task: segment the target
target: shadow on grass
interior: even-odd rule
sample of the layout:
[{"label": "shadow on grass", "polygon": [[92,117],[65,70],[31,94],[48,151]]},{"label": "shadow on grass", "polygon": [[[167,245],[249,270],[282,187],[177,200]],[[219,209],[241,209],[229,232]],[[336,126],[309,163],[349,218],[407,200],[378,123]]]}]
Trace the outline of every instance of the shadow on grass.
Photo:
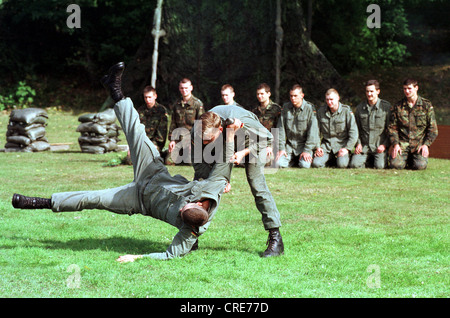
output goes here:
[{"label": "shadow on grass", "polygon": [[[109,252],[115,252],[123,254],[144,254],[165,252],[170,243],[164,243],[155,241],[138,239],[118,236],[120,237],[112,237],[104,239],[100,238],[84,238],[73,240],[64,241],[50,240],[26,239],[26,248],[40,248],[48,250],[64,250],[78,251],[99,250]],[[201,250],[226,251],[235,250],[239,252],[244,252],[261,256],[263,252],[243,247],[236,250],[224,245],[212,246],[208,243],[203,246],[199,246]],[[7,245],[0,246],[0,249],[12,249],[25,246],[22,241],[16,245]],[[16,237],[8,239],[12,240],[25,240],[25,239]]]},{"label": "shadow on grass", "polygon": [[[122,253],[134,253],[138,254],[158,252],[163,252],[167,249],[168,245],[160,242],[123,237],[112,237],[107,239],[97,238],[84,238],[73,240],[64,241],[50,240],[46,240],[26,239],[26,246],[29,247],[41,248],[51,250],[58,250],[65,249],[75,251],[97,250],[108,251],[112,251]],[[16,245],[0,246],[0,249],[13,249],[20,246],[23,247],[23,243],[19,243]],[[22,238],[9,238],[13,240],[22,240]]]}]

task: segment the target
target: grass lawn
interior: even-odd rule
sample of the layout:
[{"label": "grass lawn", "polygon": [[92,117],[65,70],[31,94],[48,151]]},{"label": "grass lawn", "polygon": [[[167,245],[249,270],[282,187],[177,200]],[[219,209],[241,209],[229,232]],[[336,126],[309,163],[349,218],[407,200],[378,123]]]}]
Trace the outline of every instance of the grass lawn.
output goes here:
[{"label": "grass lawn", "polygon": [[[56,214],[42,210],[14,210],[10,203],[14,192],[35,196],[50,197],[53,192],[101,189],[127,184],[132,178],[132,166],[104,167],[105,163],[119,154],[115,153],[100,155],[84,154],[79,151],[76,139],[77,116],[52,110],[46,133],[51,143],[73,141],[69,151],[34,153],[1,153],[0,183],[0,297],[63,298],[117,298],[231,297],[248,298],[449,298],[449,190],[450,164],[448,160],[430,159],[428,169],[424,171],[309,169],[267,170],[266,178],[281,214],[285,256],[263,260],[260,255],[265,249],[267,236],[246,181],[244,169],[235,167],[232,174],[232,191],[224,195],[218,212],[209,230],[200,237],[200,249],[181,259],[162,261],[144,259],[123,265],[114,260],[119,256],[164,251],[178,230],[165,223],[142,215],[126,216],[98,210]],[[0,115],[0,148],[4,145],[8,116]],[[181,174],[193,178],[193,168],[185,167],[168,167],[172,174]]]}]

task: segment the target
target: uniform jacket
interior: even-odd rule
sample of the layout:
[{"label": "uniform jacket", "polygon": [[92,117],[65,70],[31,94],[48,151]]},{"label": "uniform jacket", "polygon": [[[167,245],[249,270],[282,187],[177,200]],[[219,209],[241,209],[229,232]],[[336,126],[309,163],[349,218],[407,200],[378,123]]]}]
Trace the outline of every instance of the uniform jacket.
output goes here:
[{"label": "uniform jacket", "polygon": [[162,253],[152,253],[143,256],[159,259],[169,259],[186,255],[190,251],[198,236],[202,234],[206,231],[206,227],[202,227],[195,229],[190,226],[185,224],[181,219],[180,210],[188,203],[196,202],[205,199],[210,199],[209,219],[208,223],[212,220],[217,210],[222,194],[227,183],[230,179],[232,164],[228,163],[217,164],[212,170],[208,179],[199,181],[190,181],[180,175],[171,176],[160,159],[152,169],[156,169],[154,175],[145,183],[141,196],[144,214],[161,220],[178,228],[179,232],[175,236],[172,242],[166,251]]},{"label": "uniform jacket", "polygon": [[282,107],[271,100],[270,100],[268,105],[266,107],[262,107],[259,105],[253,108],[252,111],[258,118],[260,122],[264,127],[270,131],[272,128],[276,128],[278,123],[279,118],[281,114]]},{"label": "uniform jacket", "polygon": [[156,102],[156,103],[153,107],[149,108],[145,105],[142,106],[137,109],[141,122],[145,127],[146,134],[153,143],[157,146],[159,151],[162,151],[165,145],[168,131],[168,119],[169,117],[167,109],[162,105]]},{"label": "uniform jacket", "polygon": [[322,106],[317,111],[317,116],[320,132],[322,138],[320,147],[326,152],[328,153],[332,152],[336,154],[342,148],[346,148],[350,152],[354,147],[358,138],[358,129],[356,124],[355,117],[350,107],[350,106],[339,103],[338,109],[335,113],[331,113],[328,106]]},{"label": "uniform jacket", "polygon": [[[241,107],[229,105],[220,105],[209,110],[219,115],[222,119],[233,118],[237,118],[244,124],[243,128],[237,130],[235,141],[235,150],[241,151],[245,148],[249,148],[251,156],[257,157],[263,153],[265,157],[267,147],[272,145],[273,136],[260,122],[255,114]],[[208,177],[210,171],[214,165],[214,163],[197,162],[199,161],[194,158],[193,165],[195,172],[195,179],[206,178]],[[225,138],[221,138],[220,141],[224,144],[221,146],[223,150],[229,149],[230,145],[226,145]],[[202,146],[202,145],[193,144],[194,147],[193,156],[196,152],[195,147]],[[230,153],[230,151],[226,151],[225,153]]]},{"label": "uniform jacket", "polygon": [[301,107],[297,108],[290,102],[284,104],[278,124],[279,132],[279,150],[297,156],[304,152],[306,152],[312,155],[314,150],[319,142],[319,130],[316,113],[315,106],[304,99]]},{"label": "uniform jacket", "polygon": [[385,100],[379,99],[373,107],[368,105],[367,101],[360,103],[357,107],[355,113],[355,119],[358,127],[359,137],[357,143],[363,145],[363,153],[369,153],[367,152],[375,153],[377,149],[380,145],[384,145],[388,150],[389,144],[388,126],[389,124],[390,112],[391,104]]},{"label": "uniform jacket", "polygon": [[195,120],[199,119],[200,116],[204,113],[204,109],[203,104],[199,99],[192,95],[187,104],[180,100],[175,104],[172,110],[172,116],[171,123],[169,131],[169,140],[172,140],[172,134],[175,128],[186,128],[188,133],[192,128],[194,124]]},{"label": "uniform jacket", "polygon": [[392,107],[390,121],[388,130],[389,130],[390,141],[392,145],[399,144],[403,152],[408,146],[412,152],[417,151],[420,146],[424,145],[431,146],[431,145],[437,137],[438,131],[433,105],[428,99],[418,96],[416,103],[412,108],[408,105],[406,97],[404,98]]}]

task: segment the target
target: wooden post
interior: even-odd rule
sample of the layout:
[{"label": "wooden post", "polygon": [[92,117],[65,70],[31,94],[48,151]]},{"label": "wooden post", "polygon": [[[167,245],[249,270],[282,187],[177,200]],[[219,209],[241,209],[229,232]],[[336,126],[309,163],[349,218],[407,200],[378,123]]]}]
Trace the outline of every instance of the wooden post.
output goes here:
[{"label": "wooden post", "polygon": [[155,89],[156,87],[157,70],[158,54],[159,38],[166,35],[165,30],[161,30],[161,17],[163,0],[158,0],[154,15],[154,27],[152,31],[152,35],[154,38],[154,47],[152,61],[152,71],[151,84]]}]

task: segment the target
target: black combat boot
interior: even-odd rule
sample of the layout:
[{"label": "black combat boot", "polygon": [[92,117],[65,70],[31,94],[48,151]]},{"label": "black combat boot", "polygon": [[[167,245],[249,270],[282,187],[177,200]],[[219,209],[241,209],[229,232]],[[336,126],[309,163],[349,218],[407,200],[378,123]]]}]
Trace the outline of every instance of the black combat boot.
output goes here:
[{"label": "black combat boot", "polygon": [[51,199],[40,198],[36,197],[29,197],[18,194],[14,194],[12,198],[12,204],[14,208],[19,209],[51,209]]},{"label": "black combat boot", "polygon": [[267,244],[269,245],[263,254],[263,257],[269,257],[282,255],[284,252],[284,246],[281,235],[278,228],[274,228],[269,230],[269,234]]},{"label": "black combat boot", "polygon": [[116,103],[121,100],[125,98],[122,91],[121,84],[121,79],[125,66],[124,62],[119,62],[111,67],[108,72],[108,75],[103,76],[101,80],[102,85],[107,89],[111,97]]}]

